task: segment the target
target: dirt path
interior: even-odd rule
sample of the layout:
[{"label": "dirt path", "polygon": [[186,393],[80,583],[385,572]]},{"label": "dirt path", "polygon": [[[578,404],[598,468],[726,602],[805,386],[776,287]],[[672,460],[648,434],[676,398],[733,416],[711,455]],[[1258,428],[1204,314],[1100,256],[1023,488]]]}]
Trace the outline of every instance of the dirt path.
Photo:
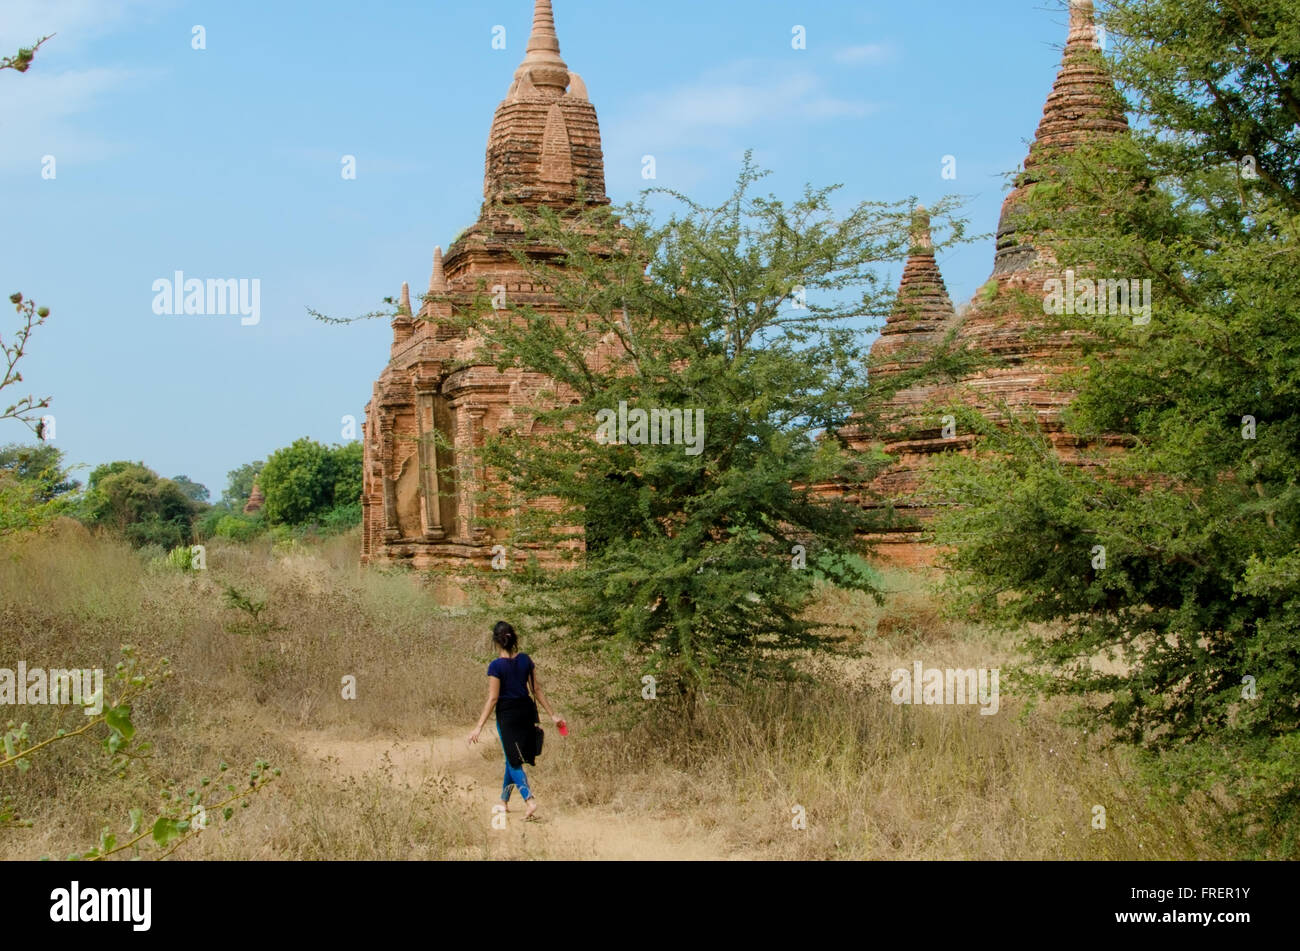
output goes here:
[{"label": "dirt path", "polygon": [[[516,853],[554,859],[643,860],[717,860],[731,857],[723,845],[689,828],[679,820],[621,814],[605,808],[568,806],[539,796],[539,821],[524,823],[522,802],[514,796],[504,829],[493,829],[500,838],[503,856],[514,845]],[[345,740],[325,731],[289,733],[287,737],[306,757],[322,763],[340,778],[379,774],[391,782],[417,786],[429,778],[444,777],[463,802],[482,811],[484,824],[492,824],[492,807],[498,804],[503,762],[499,742],[485,730],[478,747],[468,747],[461,733],[403,740],[369,739]]]}]

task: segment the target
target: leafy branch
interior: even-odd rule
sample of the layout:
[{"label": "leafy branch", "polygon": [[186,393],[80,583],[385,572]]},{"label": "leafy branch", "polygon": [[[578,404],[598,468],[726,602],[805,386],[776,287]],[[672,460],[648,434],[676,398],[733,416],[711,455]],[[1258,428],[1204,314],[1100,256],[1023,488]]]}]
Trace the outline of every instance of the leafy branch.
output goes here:
[{"label": "leafy branch", "polygon": [[13,56],[0,57],[0,70],[12,69],[18,72],[25,72],[29,69],[38,49],[55,34],[51,34],[41,38],[29,48],[22,48]]},{"label": "leafy branch", "polygon": [[[30,768],[32,755],[56,743],[86,734],[102,724],[110,730],[103,742],[105,750],[115,757],[127,755],[127,749],[136,732],[131,720],[132,701],[156,683],[171,676],[168,659],[164,657],[152,669],[142,670],[131,646],[125,645],[120,649],[125,659],[116,665],[113,679],[119,688],[117,696],[83,726],[71,731],[60,729],[52,736],[30,745],[30,724],[23,722],[20,727],[10,720],[3,740],[4,756],[0,760],[0,770],[12,766],[23,774]],[[94,696],[83,697],[83,706],[92,706],[104,700],[98,691]],[[6,816],[0,815],[0,825]]]},{"label": "leafy branch", "polygon": [[[15,293],[9,297],[21,319],[20,325],[10,344],[0,335],[0,349],[3,353],[4,367],[3,376],[0,380],[0,391],[23,380],[22,374],[16,367],[24,355],[32,332],[44,323],[50,312],[47,307],[37,307],[31,300],[25,300],[21,293]],[[38,438],[44,439],[44,423],[37,413],[50,405],[50,397],[39,398],[29,395],[0,411],[0,420],[13,419],[22,422],[34,431]]]},{"label": "leafy branch", "polygon": [[[168,857],[184,844],[196,838],[209,827],[208,811],[218,812],[225,823],[234,817],[234,803],[239,800],[243,809],[250,806],[249,796],[260,791],[281,773],[280,769],[271,767],[267,760],[257,760],[249,775],[249,787],[240,790],[232,781],[223,787],[228,794],[217,802],[205,805],[202,801],[202,789],[212,783],[209,778],[202,778],[199,788],[190,788],[184,797],[168,791],[163,792],[164,799],[175,799],[180,807],[164,811],[150,824],[144,823],[144,811],[136,807],[129,811],[130,823],[127,834],[132,837],[119,844],[117,835],[107,825],[102,829],[98,845],[82,853],[71,853],[67,859],[101,861],[129,849],[138,856],[139,843],[150,838],[156,847],[163,850],[156,858],[160,860]],[[218,768],[224,773],[229,767],[223,761]]]}]

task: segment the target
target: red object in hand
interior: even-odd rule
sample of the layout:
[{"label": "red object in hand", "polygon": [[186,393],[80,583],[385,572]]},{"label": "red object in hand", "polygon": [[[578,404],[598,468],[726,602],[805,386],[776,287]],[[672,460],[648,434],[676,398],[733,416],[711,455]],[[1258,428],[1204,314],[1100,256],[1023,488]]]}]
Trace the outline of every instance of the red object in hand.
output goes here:
[{"label": "red object in hand", "polygon": [[564,720],[560,720],[557,725],[558,731],[561,736],[568,736],[568,731],[567,724]]}]

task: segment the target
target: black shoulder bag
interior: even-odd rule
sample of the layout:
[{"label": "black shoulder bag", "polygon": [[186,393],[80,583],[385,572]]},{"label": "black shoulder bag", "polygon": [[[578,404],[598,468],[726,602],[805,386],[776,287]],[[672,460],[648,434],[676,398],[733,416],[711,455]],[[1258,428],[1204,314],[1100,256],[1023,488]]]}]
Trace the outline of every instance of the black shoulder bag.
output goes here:
[{"label": "black shoulder bag", "polygon": [[534,758],[540,756],[542,752],[545,734],[540,722],[540,713],[536,702],[535,663],[530,669],[529,677],[530,693],[530,699],[532,703],[535,732],[535,739]]}]

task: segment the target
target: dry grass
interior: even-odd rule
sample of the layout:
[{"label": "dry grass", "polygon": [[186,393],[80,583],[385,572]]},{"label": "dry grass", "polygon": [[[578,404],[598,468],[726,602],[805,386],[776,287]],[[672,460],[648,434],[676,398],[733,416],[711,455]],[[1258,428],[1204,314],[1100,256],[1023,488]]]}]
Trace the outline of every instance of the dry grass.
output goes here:
[{"label": "dry grass", "polygon": [[[1105,751],[1056,723],[1050,707],[1022,716],[1020,702],[1003,694],[1000,714],[980,717],[977,707],[897,706],[890,701],[889,672],[895,667],[998,667],[1013,659],[1011,648],[982,632],[946,623],[919,575],[891,575],[886,606],[836,592],[818,604],[817,618],[851,625],[860,657],[809,662],[816,681],[802,686],[754,685],[703,711],[692,726],[658,708],[629,736],[571,719],[574,735],[563,742],[551,731],[542,763],[531,778],[553,825],[504,833],[490,827],[501,755],[493,737],[471,753],[453,739],[468,731],[482,701],[490,614],[444,608],[416,578],[357,569],[355,535],[307,549],[228,545],[208,547],[206,572],[185,573],[155,565],[123,545],[65,524],[54,534],[0,543],[0,666],[113,666],[122,642],[170,659],[176,675],[139,704],[134,720],[156,752],[122,779],[107,774],[93,743],[58,743],[27,775],[0,774],[0,791],[14,795],[34,827],[2,832],[0,854],[11,857],[59,856],[94,843],[105,820],[124,828],[128,808],[152,803],[162,782],[191,783],[224,759],[238,769],[264,756],[284,773],[229,825],[218,825],[187,845],[177,857],[343,859],[625,856],[796,858],[1226,858],[1200,832],[1205,816],[1153,808],[1127,756]],[[556,700],[568,712],[572,684],[559,646],[533,644]],[[267,605],[259,624],[226,601],[227,586]],[[54,732],[56,708],[22,707],[39,737]],[[1091,829],[1093,805],[1107,807],[1107,830]],[[357,700],[341,698],[343,676],[356,676]],[[791,828],[793,806],[806,810],[807,830]]]},{"label": "dry grass", "polygon": [[[1200,833],[1211,817],[1193,810],[1170,811],[1150,801],[1130,757],[1060,724],[1051,703],[1026,714],[1022,702],[1003,691],[999,714],[980,716],[978,706],[897,706],[890,698],[890,673],[920,660],[925,667],[999,668],[1015,659],[1010,646],[979,630],[945,621],[920,574],[886,573],[887,599],[883,608],[863,596],[831,591],[816,608],[815,618],[853,628],[849,643],[864,653],[856,659],[820,658],[806,665],[818,676],[813,686],[757,685],[714,706],[688,731],[669,717],[630,736],[583,748],[553,781],[573,805],[613,803],[633,814],[678,813],[702,834],[714,834],[739,855],[759,858],[948,859],[1178,859],[1226,857]],[[1092,829],[1093,809],[1099,804],[1106,809],[1106,830]],[[806,813],[806,830],[792,828],[796,805]]]}]

